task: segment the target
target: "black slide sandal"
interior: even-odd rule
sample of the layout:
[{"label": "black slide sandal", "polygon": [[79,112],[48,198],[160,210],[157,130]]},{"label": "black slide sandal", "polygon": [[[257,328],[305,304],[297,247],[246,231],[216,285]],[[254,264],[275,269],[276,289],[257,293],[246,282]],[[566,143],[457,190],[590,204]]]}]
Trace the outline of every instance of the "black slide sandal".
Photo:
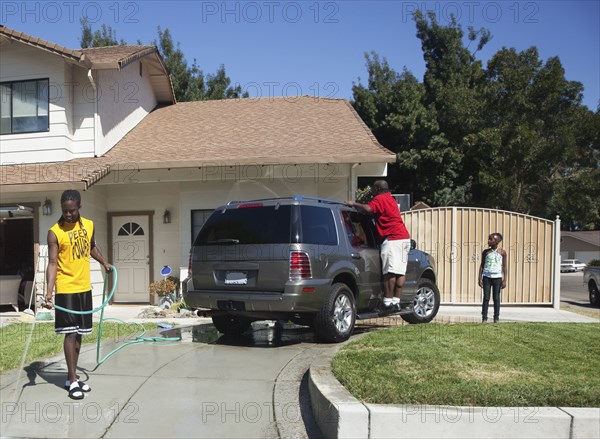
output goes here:
[{"label": "black slide sandal", "polygon": [[84,398],[84,395],[82,389],[80,388],[78,382],[77,385],[73,386],[69,389],[69,397],[72,399],[76,400],[80,400]]}]

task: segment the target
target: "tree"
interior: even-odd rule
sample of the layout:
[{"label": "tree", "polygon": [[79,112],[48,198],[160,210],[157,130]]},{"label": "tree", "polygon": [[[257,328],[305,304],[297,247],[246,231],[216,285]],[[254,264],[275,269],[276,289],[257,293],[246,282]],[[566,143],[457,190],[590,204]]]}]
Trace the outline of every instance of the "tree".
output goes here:
[{"label": "tree", "polygon": [[581,104],[583,87],[579,82],[565,80],[563,67],[557,57],[550,58],[545,64],[540,60],[537,49],[533,47],[519,53],[514,49],[501,49],[489,60],[487,73],[489,84],[487,99],[486,133],[491,133],[482,150],[489,152],[489,161],[481,156],[480,181],[488,201],[510,210],[549,217],[558,214],[566,217],[567,222],[573,222],[577,216],[585,223],[597,220],[598,204],[589,197],[599,187],[588,178],[598,172],[598,161],[593,152],[593,140],[598,128],[594,126],[594,114]]},{"label": "tree", "polygon": [[478,41],[473,53],[464,43],[465,36],[453,18],[447,26],[440,25],[432,12],[427,18],[417,11],[414,18],[426,65],[423,82],[419,82],[406,68],[400,75],[375,53],[365,56],[368,76],[367,85],[353,85],[354,107],[382,144],[397,154],[397,163],[390,167],[389,180],[395,191],[413,193],[415,199],[421,199],[434,206],[467,205],[504,209],[550,218],[560,215],[566,228],[576,229],[600,227],[600,108],[594,113],[582,105],[583,86],[578,81],[568,81],[558,56],[543,62],[534,46],[521,52],[508,48],[498,50],[484,68],[475,56],[491,38],[489,31],[468,29],[468,44]]},{"label": "tree", "polygon": [[80,41],[81,48],[101,47],[126,44],[124,40],[117,41],[116,31],[110,26],[102,25],[100,30],[93,31],[87,19],[81,17],[80,21],[82,28],[82,35]]},{"label": "tree", "polygon": [[435,172],[429,172],[425,169],[420,169],[420,155],[438,128],[435,118],[423,104],[425,88],[406,68],[400,75],[392,69],[385,58],[381,61],[377,54],[373,52],[365,55],[367,69],[369,76],[368,85],[354,84],[353,89],[353,105],[357,112],[371,129],[379,142],[397,154],[397,164],[389,167],[390,173],[390,183],[395,191],[410,193],[415,197],[431,202],[427,195],[435,191],[437,187],[437,176]]},{"label": "tree", "polygon": [[[480,117],[485,76],[480,62],[464,47],[462,31],[453,19],[449,26],[442,26],[437,23],[434,13],[429,15],[429,21],[419,11],[414,16],[417,29],[417,36],[421,41],[427,70],[422,84],[406,69],[400,76],[390,68],[385,59],[381,63],[376,53],[367,58],[367,67],[369,79],[367,88],[359,84],[353,87],[354,99],[353,105],[382,144],[398,154],[398,162],[389,174],[392,184],[400,187],[400,192],[412,192],[415,199],[421,199],[433,205],[457,205],[472,204],[473,170],[476,166],[469,156],[473,135],[482,129]],[[468,37],[473,41],[481,34],[478,49],[482,48],[490,37],[489,32],[478,32],[472,31]]]},{"label": "tree", "polygon": [[[189,101],[248,97],[248,92],[243,93],[240,85],[231,88],[231,80],[226,74],[225,68],[222,64],[214,75],[205,76],[198,66],[195,59],[190,68],[185,57],[178,44],[174,44],[171,34],[167,27],[164,31],[158,27],[158,40],[153,41],[164,61],[172,80],[175,97],[178,102]],[[117,42],[115,30],[110,26],[102,25],[100,30],[93,31],[87,20],[81,19],[82,29],[81,48],[98,47],[127,44],[123,39]],[[143,44],[138,40],[138,45]]]},{"label": "tree", "polygon": [[199,68],[195,58],[191,67],[189,67],[184,55],[179,46],[174,44],[170,31],[166,28],[163,32],[159,26],[158,31],[158,41],[154,41],[154,45],[158,47],[160,53],[164,60],[167,67],[171,74],[174,90],[177,101],[217,100],[218,99],[248,97],[248,93],[243,93],[240,85],[231,88],[231,80],[226,74],[224,65],[221,65],[214,75],[207,75],[206,80],[203,72]]}]

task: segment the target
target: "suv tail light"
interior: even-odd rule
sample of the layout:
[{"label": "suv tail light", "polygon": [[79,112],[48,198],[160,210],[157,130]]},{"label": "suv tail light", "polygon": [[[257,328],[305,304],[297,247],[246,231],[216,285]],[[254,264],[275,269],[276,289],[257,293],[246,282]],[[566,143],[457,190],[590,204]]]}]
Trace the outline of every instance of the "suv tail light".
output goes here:
[{"label": "suv tail light", "polygon": [[289,268],[289,276],[290,280],[295,280],[308,279],[312,278],[312,275],[309,257],[307,253],[298,251],[290,251]]}]

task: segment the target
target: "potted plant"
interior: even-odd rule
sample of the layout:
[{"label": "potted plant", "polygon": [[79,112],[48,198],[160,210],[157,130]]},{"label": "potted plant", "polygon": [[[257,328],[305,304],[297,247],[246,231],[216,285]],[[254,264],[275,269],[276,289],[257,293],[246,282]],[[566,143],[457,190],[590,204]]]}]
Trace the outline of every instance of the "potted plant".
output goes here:
[{"label": "potted plant", "polygon": [[149,290],[151,295],[153,299],[153,304],[157,304],[161,306],[166,305],[168,308],[175,300],[176,290],[178,285],[169,278],[158,281],[152,282],[149,286]]}]

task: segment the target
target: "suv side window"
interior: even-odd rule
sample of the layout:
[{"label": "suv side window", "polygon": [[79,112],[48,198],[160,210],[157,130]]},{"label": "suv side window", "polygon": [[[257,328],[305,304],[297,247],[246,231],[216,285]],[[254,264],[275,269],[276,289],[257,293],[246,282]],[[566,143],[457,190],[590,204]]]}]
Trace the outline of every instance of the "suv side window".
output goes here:
[{"label": "suv side window", "polygon": [[301,206],[302,241],[302,243],[308,244],[329,245],[337,245],[338,243],[334,218],[330,209],[321,207],[309,206]]},{"label": "suv side window", "polygon": [[353,247],[360,248],[377,248],[377,242],[373,233],[372,220],[366,215],[356,212],[343,211],[342,215],[346,233],[350,243]]}]

